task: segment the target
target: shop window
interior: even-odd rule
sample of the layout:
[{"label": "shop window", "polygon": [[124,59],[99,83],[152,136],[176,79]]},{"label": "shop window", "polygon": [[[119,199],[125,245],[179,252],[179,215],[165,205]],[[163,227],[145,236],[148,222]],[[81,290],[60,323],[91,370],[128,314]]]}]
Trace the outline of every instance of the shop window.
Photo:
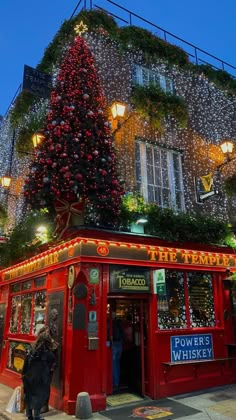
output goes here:
[{"label": "shop window", "polygon": [[161,294],[158,295],[158,327],[161,329],[186,328],[186,309],[185,304],[184,281],[184,277],[183,273],[165,270],[165,286]]},{"label": "shop window", "polygon": [[45,286],[46,279],[45,275],[44,277],[39,277],[34,280],[34,284],[35,288],[37,288]]},{"label": "shop window", "polygon": [[46,295],[45,291],[35,292],[34,307],[34,313],[33,330],[33,334],[37,335],[38,331],[45,325],[46,319]]},{"label": "shop window", "polygon": [[27,281],[23,283],[22,284],[22,290],[27,290],[31,289],[32,285],[32,281]]},{"label": "shop window", "polygon": [[31,333],[30,332],[31,324],[31,318],[32,298],[32,294],[28,294],[26,295],[22,295],[21,298],[21,320],[20,333],[27,334]]},{"label": "shop window", "polygon": [[135,146],[135,165],[137,189],[139,193],[143,196],[146,202],[154,203],[163,208],[171,208],[177,211],[184,211],[184,199],[182,175],[182,166],[180,153],[169,149],[165,149],[143,141],[136,141]]},{"label": "shop window", "polygon": [[10,333],[31,334],[37,334],[41,327],[45,326],[46,318],[46,291],[40,291],[14,296],[12,296],[11,301],[11,306],[10,327],[9,329]]},{"label": "shop window", "polygon": [[206,327],[215,326],[214,302],[213,297],[212,283],[212,279],[210,274],[195,272],[187,273],[188,290],[189,296],[190,320],[190,327]]},{"label": "shop window", "polygon": [[10,332],[13,333],[17,333],[19,328],[20,322],[20,318],[21,300],[21,296],[13,296],[11,302],[11,308],[10,327]]},{"label": "shop window", "polygon": [[10,286],[10,292],[12,293],[16,293],[20,291],[21,289],[21,283],[16,283],[18,284],[14,284]]}]

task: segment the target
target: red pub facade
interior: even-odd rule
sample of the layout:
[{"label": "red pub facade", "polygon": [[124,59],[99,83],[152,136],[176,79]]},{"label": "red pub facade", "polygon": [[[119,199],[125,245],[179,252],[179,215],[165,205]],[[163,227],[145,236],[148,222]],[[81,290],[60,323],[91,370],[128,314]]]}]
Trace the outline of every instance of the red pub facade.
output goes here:
[{"label": "red pub facade", "polygon": [[236,369],[234,355],[235,338],[234,333],[234,302],[232,288],[226,270],[234,271],[236,266],[236,255],[226,248],[172,244],[147,236],[86,229],[81,228],[75,237],[21,263],[1,271],[0,332],[1,356],[1,367],[0,382],[13,387],[20,383],[20,375],[26,351],[34,340],[38,330],[45,324],[49,325],[51,333],[60,344],[58,356],[58,366],[52,381],[51,401],[52,406],[74,414],[77,394],[82,391],[88,392],[91,398],[93,410],[97,411],[106,408],[106,396],[113,393],[112,376],[112,318],[114,314],[125,324],[129,318],[130,324],[129,339],[124,345],[121,363],[120,388],[156,399],[176,394],[234,382]]}]

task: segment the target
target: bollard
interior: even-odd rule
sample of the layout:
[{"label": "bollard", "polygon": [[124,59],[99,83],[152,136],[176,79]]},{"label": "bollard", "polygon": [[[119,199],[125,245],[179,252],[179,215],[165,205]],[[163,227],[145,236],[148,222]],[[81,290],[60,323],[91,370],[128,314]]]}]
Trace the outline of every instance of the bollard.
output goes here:
[{"label": "bollard", "polygon": [[88,419],[92,417],[92,411],[90,398],[88,393],[86,392],[80,392],[77,396],[76,404],[75,417],[79,419]]}]

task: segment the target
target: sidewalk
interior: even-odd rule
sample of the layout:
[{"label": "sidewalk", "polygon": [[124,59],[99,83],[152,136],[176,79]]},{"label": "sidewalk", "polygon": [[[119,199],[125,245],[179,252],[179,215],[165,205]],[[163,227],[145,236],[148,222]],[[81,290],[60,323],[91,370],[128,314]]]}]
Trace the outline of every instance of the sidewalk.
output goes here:
[{"label": "sidewalk", "polygon": [[[26,416],[22,413],[8,413],[5,409],[10,398],[13,392],[13,389],[6,386],[2,384],[0,384],[0,420],[25,420]],[[63,412],[53,409],[52,409],[47,413],[45,413],[41,416],[47,420],[67,420],[75,418],[75,416],[71,416],[66,414]],[[110,420],[104,416],[98,413],[93,413],[92,417],[89,419],[94,420]]]},{"label": "sidewalk", "polygon": [[[236,419],[236,384],[222,387],[213,388],[202,391],[172,397],[157,401],[149,400],[144,400],[135,404],[130,404],[126,406],[125,415],[123,406],[108,409],[102,413],[93,413],[91,420],[127,420],[133,417],[140,418],[157,418],[161,417],[167,420],[175,419],[182,420],[229,420]],[[0,384],[0,420],[21,420],[25,419],[25,414],[11,414],[6,412],[5,409],[13,390],[10,388]],[[151,417],[133,415],[133,410],[147,405],[157,407],[169,407],[173,414],[160,415]],[[76,417],[70,416],[62,412],[53,409],[42,416],[47,420],[68,420]],[[190,414],[191,408],[194,413]]]},{"label": "sidewalk", "polygon": [[[213,388],[198,392],[184,395],[177,396],[171,399],[178,402],[201,411],[200,413],[191,416],[191,420],[223,420],[236,419],[236,384],[221,387]],[[186,420],[186,417],[181,417],[177,420]]]}]

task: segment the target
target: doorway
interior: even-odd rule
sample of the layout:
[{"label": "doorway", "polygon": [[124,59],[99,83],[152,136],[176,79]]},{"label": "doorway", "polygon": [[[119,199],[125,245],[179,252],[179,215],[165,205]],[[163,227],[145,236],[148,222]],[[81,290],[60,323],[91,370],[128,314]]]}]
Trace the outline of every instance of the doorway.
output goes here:
[{"label": "doorway", "polygon": [[[107,333],[108,363],[107,369],[108,375],[107,386],[108,390],[108,394],[127,392],[145,395],[145,389],[147,382],[147,375],[146,366],[147,360],[146,356],[147,342],[147,331],[148,319],[147,302],[143,299],[109,298],[107,306]],[[117,343],[118,339],[122,341],[121,352],[117,351]],[[117,324],[121,327],[121,333],[117,333]]]}]

